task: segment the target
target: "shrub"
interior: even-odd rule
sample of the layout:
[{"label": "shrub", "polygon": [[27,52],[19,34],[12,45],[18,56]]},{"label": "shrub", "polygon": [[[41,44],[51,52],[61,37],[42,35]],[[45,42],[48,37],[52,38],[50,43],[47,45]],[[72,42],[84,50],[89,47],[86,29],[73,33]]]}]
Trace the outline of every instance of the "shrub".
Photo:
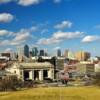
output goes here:
[{"label": "shrub", "polygon": [[0,80],[0,91],[4,91],[13,90],[14,91],[18,88],[22,86],[22,82],[19,80],[18,79],[16,76],[5,76],[4,78]]},{"label": "shrub", "polygon": [[94,83],[93,81],[94,85],[100,86],[100,72],[99,72],[97,73],[96,74],[93,78],[94,80]]}]

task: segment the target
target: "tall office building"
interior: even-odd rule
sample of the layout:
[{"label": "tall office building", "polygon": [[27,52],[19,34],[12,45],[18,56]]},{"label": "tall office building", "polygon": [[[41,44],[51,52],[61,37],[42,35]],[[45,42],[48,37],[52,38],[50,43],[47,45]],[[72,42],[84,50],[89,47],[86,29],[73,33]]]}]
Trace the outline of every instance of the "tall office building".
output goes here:
[{"label": "tall office building", "polygon": [[39,56],[45,56],[45,51],[44,50],[40,50]]},{"label": "tall office building", "polygon": [[28,58],[29,58],[29,47],[30,46],[26,45],[24,47],[24,56]]},{"label": "tall office building", "polygon": [[24,61],[22,60],[26,57],[29,58],[29,49],[28,45],[24,45],[26,46],[21,46],[17,47],[18,51],[18,60],[20,61]]},{"label": "tall office building", "polygon": [[20,61],[22,61],[24,56],[24,50],[23,46],[18,46],[20,47],[17,47],[18,59]]},{"label": "tall office building", "polygon": [[76,53],[75,56],[77,60],[82,61],[87,61],[90,57],[91,56],[89,52],[80,51]]},{"label": "tall office building", "polygon": [[33,47],[32,50],[32,57],[37,56],[38,56],[38,51],[37,47]]},{"label": "tall office building", "polygon": [[66,49],[64,52],[63,56],[66,58],[68,58],[68,54],[69,50]]},{"label": "tall office building", "polygon": [[61,57],[61,50],[59,48],[57,51],[57,56],[60,57]]}]

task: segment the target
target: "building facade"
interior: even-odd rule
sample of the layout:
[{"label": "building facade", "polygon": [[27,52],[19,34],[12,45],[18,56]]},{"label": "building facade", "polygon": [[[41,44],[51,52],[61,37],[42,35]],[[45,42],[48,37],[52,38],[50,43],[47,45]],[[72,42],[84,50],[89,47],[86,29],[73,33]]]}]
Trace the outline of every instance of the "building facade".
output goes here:
[{"label": "building facade", "polygon": [[24,56],[28,58],[29,58],[29,47],[30,46],[26,45],[24,47]]},{"label": "building facade", "polygon": [[93,75],[95,72],[95,64],[90,62],[81,62],[77,64],[77,73],[82,74],[89,74]]},{"label": "building facade", "polygon": [[19,61],[23,61],[24,58],[29,58],[29,49],[28,45],[24,45],[26,46],[21,46],[17,47],[18,55],[18,59]]},{"label": "building facade", "polygon": [[33,47],[32,50],[32,57],[38,56],[38,51],[37,47]]},{"label": "building facade", "polygon": [[80,51],[76,53],[75,56],[77,60],[82,61],[87,61],[90,57],[91,56],[89,52]]},{"label": "building facade", "polygon": [[39,56],[45,56],[45,51],[44,50],[40,50]]},{"label": "building facade", "polygon": [[57,51],[57,57],[61,57],[61,50],[59,48]]},{"label": "building facade", "polygon": [[6,71],[10,72],[17,75],[18,78],[24,81],[27,80],[37,80],[42,81],[46,79],[44,78],[49,78],[53,80],[54,78],[54,66],[51,64],[47,62],[43,63],[37,63],[39,62],[31,63],[17,63],[19,62],[15,63],[10,67],[7,68]]}]

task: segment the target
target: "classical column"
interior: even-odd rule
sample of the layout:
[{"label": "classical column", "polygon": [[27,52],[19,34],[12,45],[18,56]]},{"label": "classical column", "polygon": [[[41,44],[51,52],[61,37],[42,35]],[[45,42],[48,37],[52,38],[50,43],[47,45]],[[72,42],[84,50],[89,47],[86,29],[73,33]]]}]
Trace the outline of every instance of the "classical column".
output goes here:
[{"label": "classical column", "polygon": [[34,70],[33,70],[29,72],[29,79],[34,80]]},{"label": "classical column", "polygon": [[54,79],[54,71],[55,70],[52,69],[48,70],[48,78]]},{"label": "classical column", "polygon": [[29,79],[32,79],[32,71],[29,71]]},{"label": "classical column", "polygon": [[43,79],[43,70],[40,70],[39,73],[39,80],[42,81]]},{"label": "classical column", "polygon": [[32,80],[34,80],[34,70],[32,70]]}]

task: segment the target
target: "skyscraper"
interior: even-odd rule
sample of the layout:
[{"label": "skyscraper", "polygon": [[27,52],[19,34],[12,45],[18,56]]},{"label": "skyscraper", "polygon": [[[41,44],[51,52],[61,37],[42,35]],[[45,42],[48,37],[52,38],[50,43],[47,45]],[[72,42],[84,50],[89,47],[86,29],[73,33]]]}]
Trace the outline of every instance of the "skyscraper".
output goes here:
[{"label": "skyscraper", "polygon": [[25,57],[29,58],[29,46],[27,45],[23,46],[21,46],[17,47],[18,51],[18,59],[19,61],[23,61],[25,58]]},{"label": "skyscraper", "polygon": [[68,58],[68,54],[69,50],[66,49],[64,52],[64,57],[67,58]]},{"label": "skyscraper", "polygon": [[28,58],[29,58],[29,47],[30,46],[26,45],[24,47],[24,56]]},{"label": "skyscraper", "polygon": [[32,50],[32,57],[37,56],[38,56],[38,51],[37,47],[33,47]]},{"label": "skyscraper", "polygon": [[61,50],[59,48],[57,51],[57,56],[60,57],[61,57]]},{"label": "skyscraper", "polygon": [[87,61],[90,57],[90,53],[88,52],[80,51],[76,53],[75,56],[77,59],[77,60],[82,61]]},{"label": "skyscraper", "polygon": [[24,50],[23,46],[19,46],[18,48],[17,46],[18,54],[18,60],[21,61],[23,60],[24,54]]},{"label": "skyscraper", "polygon": [[40,50],[40,52],[39,56],[44,56],[45,54],[44,50]]}]

